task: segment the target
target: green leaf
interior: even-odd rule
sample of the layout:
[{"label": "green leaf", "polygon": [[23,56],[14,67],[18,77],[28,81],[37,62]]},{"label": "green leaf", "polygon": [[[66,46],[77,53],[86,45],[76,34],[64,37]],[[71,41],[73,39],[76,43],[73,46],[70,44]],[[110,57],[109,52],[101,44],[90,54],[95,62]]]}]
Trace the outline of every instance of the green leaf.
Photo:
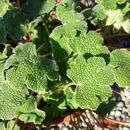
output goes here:
[{"label": "green leaf", "polygon": [[16,110],[18,115],[20,115],[19,118],[21,120],[25,122],[32,122],[36,124],[41,124],[41,123],[45,118],[46,115],[45,112],[37,108],[37,105],[35,99],[32,97],[31,97],[27,100],[26,101],[23,105],[17,107]]},{"label": "green leaf", "polygon": [[100,101],[105,100],[110,96],[111,96],[111,89],[109,86],[109,85],[114,83],[114,81],[113,72],[111,68],[107,66],[103,58],[97,57],[92,57],[90,58],[86,61],[84,57],[80,56],[72,61],[69,61],[69,69],[67,70],[67,74],[68,76],[72,81],[74,83],[77,85],[76,90],[76,94],[75,99],[76,97],[76,102],[79,106],[81,108],[95,109],[99,106],[100,102]]},{"label": "green leaf", "polygon": [[9,4],[10,6],[9,0],[1,0],[0,3],[1,7],[0,5],[0,18],[2,18],[9,9]]},{"label": "green leaf", "polygon": [[69,11],[74,11],[76,7],[76,2],[75,2],[72,0],[67,0],[63,1],[60,5],[57,6],[56,10],[56,14],[59,20],[60,19],[61,21],[61,16],[62,16],[64,12]]},{"label": "green leaf", "polygon": [[[16,121],[11,120],[13,121],[9,121],[7,124],[7,128],[4,130],[11,130],[12,129],[15,122]],[[15,126],[14,130],[20,130],[20,128],[16,123]]]},{"label": "green leaf", "polygon": [[[25,85],[30,89],[36,92],[41,92],[47,87],[48,79],[52,81],[56,80],[59,78],[58,73],[58,68],[55,62],[56,61],[51,60],[38,56],[36,56],[36,49],[34,44],[28,43],[27,44],[21,45],[20,45],[14,49],[14,54],[7,60],[5,65],[5,69],[8,69],[7,71],[6,74],[6,78],[12,86],[16,88],[20,88],[24,85]],[[9,67],[11,67],[12,65],[12,68]],[[7,68],[11,68],[9,69]]]},{"label": "green leaf", "polygon": [[0,128],[3,130],[7,130],[5,128],[5,124],[2,122],[0,122]]},{"label": "green leaf", "polygon": [[77,109],[78,107],[78,106],[75,99],[75,95],[76,95],[74,91],[70,88],[70,87],[66,89],[65,88],[64,93],[66,97],[67,105],[68,105],[72,108],[70,109]]},{"label": "green leaf", "polygon": [[27,28],[23,25],[26,24],[28,22],[28,18],[25,16],[26,15],[20,12],[15,9],[11,9],[13,10],[10,10],[4,15],[2,20],[0,20],[0,31],[1,29],[0,34],[1,34],[0,39],[0,43],[2,43],[6,42],[6,38],[7,34],[14,40],[20,40],[27,32]]},{"label": "green leaf", "polygon": [[63,25],[67,25],[68,23],[69,26],[73,26],[76,30],[83,31],[85,31],[86,33],[87,29],[87,24],[84,20],[84,16],[80,13],[77,13],[73,11],[66,11],[66,13],[65,11],[61,17],[61,21]]},{"label": "green leaf", "polygon": [[7,31],[4,25],[4,23],[0,18],[0,44],[2,44],[6,42],[6,39]]},{"label": "green leaf", "polygon": [[66,25],[67,26],[61,25],[63,26],[59,26],[55,28],[52,32],[50,36],[52,48],[54,58],[56,58],[54,59],[58,61],[62,60],[67,59],[68,55],[71,53],[71,49],[68,47],[67,43],[69,39],[69,38],[74,37],[75,34],[76,36],[76,30],[72,27],[70,25],[70,27]]},{"label": "green leaf", "polygon": [[125,86],[130,87],[130,75],[129,71],[130,73],[130,67],[129,69],[130,63],[130,52],[126,50],[116,50],[112,52],[111,55],[110,60],[110,64],[115,67],[115,77],[116,81],[119,85],[120,86]]},{"label": "green leaf", "polygon": [[117,0],[98,0],[98,3],[102,4],[106,10],[111,10],[112,9],[113,10],[117,8]]},{"label": "green leaf", "polygon": [[106,15],[108,16],[106,23],[106,25],[110,25],[114,24],[114,27],[118,29],[120,29],[122,26],[124,30],[128,33],[130,32],[130,19],[127,18],[127,20],[124,16],[124,15],[120,9],[119,9],[117,10],[106,11]]},{"label": "green leaf", "polygon": [[109,51],[107,47],[103,46],[102,47],[103,41],[103,40],[102,36],[97,33],[98,32],[93,31],[89,31],[87,34],[83,33],[80,34],[80,36],[72,38],[73,39],[70,39],[68,43],[70,47],[73,51],[75,53],[81,55],[87,54],[88,53],[92,55],[108,54],[109,54]]},{"label": "green leaf", "polygon": [[0,94],[1,92],[0,97],[0,119],[7,120],[8,120],[12,119],[16,117],[16,109],[15,111],[16,106],[23,104],[25,102],[26,94],[24,90],[16,89],[9,85],[8,82],[4,81],[2,82],[0,82]]},{"label": "green leaf", "polygon": [[97,6],[94,6],[93,10],[92,8],[94,15],[95,15],[97,19],[104,20],[102,19],[106,18],[105,9],[103,5],[99,4],[95,5]]},{"label": "green leaf", "polygon": [[22,8],[22,12],[26,14],[29,18],[31,20],[35,19],[37,16],[50,12],[54,7],[56,2],[54,1],[56,0],[36,0],[38,1],[32,0],[27,0],[25,4],[24,4]]}]

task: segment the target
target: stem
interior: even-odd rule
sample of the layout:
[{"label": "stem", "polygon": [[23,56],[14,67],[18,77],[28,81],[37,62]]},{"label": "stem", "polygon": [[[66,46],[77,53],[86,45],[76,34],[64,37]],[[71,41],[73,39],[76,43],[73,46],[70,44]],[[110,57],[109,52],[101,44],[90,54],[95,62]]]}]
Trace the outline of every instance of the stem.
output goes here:
[{"label": "stem", "polygon": [[45,58],[51,55],[51,52],[49,52],[43,55],[44,58],[45,56]]},{"label": "stem", "polygon": [[105,41],[107,39],[111,39],[115,37],[119,37],[130,36],[130,34],[122,33],[117,33],[119,34],[114,34],[107,37],[105,37]]},{"label": "stem", "polygon": [[19,0],[16,1],[17,3],[19,11],[21,9],[20,5],[20,1]]},{"label": "stem", "polygon": [[125,125],[130,126],[130,122],[126,122],[114,120],[110,118],[106,117],[104,117],[104,119],[110,121],[121,125]]},{"label": "stem", "polygon": [[69,84],[65,85],[63,89],[66,89],[73,85],[78,85],[74,83],[67,83]]},{"label": "stem", "polygon": [[46,31],[49,37],[50,33],[46,24],[44,22],[43,26],[45,26]]},{"label": "stem", "polygon": [[119,95],[125,95],[121,92],[119,92],[115,90],[112,90],[113,92]]},{"label": "stem", "polygon": [[130,126],[130,122],[126,122],[120,121],[115,120],[108,117],[103,116],[105,115],[100,114],[95,111],[94,110],[95,113],[102,117],[106,120],[110,121],[114,123],[118,123],[117,124]]},{"label": "stem", "polygon": [[93,130],[93,126],[90,119],[89,118],[86,112],[85,113],[85,114],[87,118],[90,125],[90,129]]},{"label": "stem", "polygon": [[42,98],[43,98],[43,94],[41,94],[39,98],[37,100],[37,105],[39,105]]},{"label": "stem", "polygon": [[14,130],[17,123],[19,119],[19,115],[18,115],[15,120],[13,125],[12,130]]}]

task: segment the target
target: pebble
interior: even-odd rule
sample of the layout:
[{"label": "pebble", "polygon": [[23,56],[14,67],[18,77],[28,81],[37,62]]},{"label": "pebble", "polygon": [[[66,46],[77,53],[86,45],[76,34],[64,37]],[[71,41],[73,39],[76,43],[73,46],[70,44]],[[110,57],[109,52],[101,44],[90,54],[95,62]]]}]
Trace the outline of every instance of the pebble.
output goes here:
[{"label": "pebble", "polygon": [[118,108],[119,106],[119,108],[124,106],[123,102],[119,102],[117,105]]}]

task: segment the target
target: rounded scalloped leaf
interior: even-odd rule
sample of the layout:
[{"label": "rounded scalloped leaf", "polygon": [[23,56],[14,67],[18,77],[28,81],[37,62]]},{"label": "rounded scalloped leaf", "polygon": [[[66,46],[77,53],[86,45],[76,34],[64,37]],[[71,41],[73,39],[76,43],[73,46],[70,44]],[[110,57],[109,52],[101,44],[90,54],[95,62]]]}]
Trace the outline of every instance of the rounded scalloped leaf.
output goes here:
[{"label": "rounded scalloped leaf", "polygon": [[47,87],[48,79],[53,81],[58,79],[59,77],[58,72],[58,68],[55,62],[51,60],[43,58],[44,57],[40,57],[36,56],[38,57],[33,57],[32,61],[30,62],[31,61],[24,60],[24,62],[22,62],[8,70],[7,70],[6,74],[6,78],[12,86],[16,88],[20,88],[24,85],[27,85],[28,88],[36,92],[41,92]]},{"label": "rounded scalloped leaf", "polygon": [[97,4],[97,5],[93,7],[92,12],[93,10],[94,15],[96,15],[96,18],[102,20],[105,18],[106,18],[105,9],[103,5],[99,4]]},{"label": "rounded scalloped leaf", "polygon": [[61,18],[61,21],[63,25],[65,25],[69,24],[69,25],[74,27],[75,28],[77,29],[75,30],[82,30],[86,32],[87,30],[87,24],[84,20],[84,16],[80,13],[77,13],[73,11],[66,11],[68,12],[64,12]]},{"label": "rounded scalloped leaf", "polygon": [[63,1],[60,5],[57,6],[56,10],[56,14],[59,20],[60,19],[61,21],[61,18],[64,12],[73,10],[74,12],[76,4],[73,0],[67,0]]},{"label": "rounded scalloped leaf", "polygon": [[75,53],[81,54],[82,55],[88,53],[92,55],[108,54],[110,53],[107,47],[103,46],[102,47],[103,41],[103,39],[101,35],[94,31],[89,31],[87,34],[83,33],[80,34],[80,36],[72,38],[73,39],[70,39],[68,43],[70,47],[73,51]]},{"label": "rounded scalloped leaf", "polygon": [[0,85],[0,94],[1,92],[0,97],[0,119],[7,120],[8,120],[12,119],[16,117],[16,113],[15,109],[17,105],[18,106],[24,103],[25,101],[26,96],[26,92],[24,90],[20,90],[13,88],[9,85],[8,84],[7,82],[1,82]]},{"label": "rounded scalloped leaf", "polygon": [[35,56],[37,55],[36,48],[37,47],[33,44],[31,43],[28,43],[24,44],[20,44],[15,48],[13,50],[13,55],[10,56],[6,61],[5,65],[5,69],[7,69],[12,65],[16,65],[20,62],[23,62],[25,59],[30,60]]},{"label": "rounded scalloped leaf", "polygon": [[[70,79],[77,85],[76,92],[76,101],[82,109],[83,108],[96,109],[98,106],[100,102],[100,100],[106,100],[108,96],[111,96],[111,90],[109,86],[115,82],[114,78],[113,71],[110,67],[106,66],[106,64],[103,58],[97,57],[92,57],[87,60],[83,57],[79,57],[71,61],[69,61],[69,69],[67,70],[67,74]],[[91,104],[88,102],[91,101],[93,101]],[[93,100],[94,98],[95,100],[95,101]],[[84,100],[79,100],[82,99]],[[89,99],[89,101],[88,101],[87,100]]]},{"label": "rounded scalloped leaf", "polygon": [[127,50],[123,50],[123,49],[121,50],[116,50],[111,53],[110,62],[111,65],[115,67],[115,77],[116,81],[119,85],[120,86],[129,86],[130,88],[130,52]]},{"label": "rounded scalloped leaf", "polygon": [[101,101],[109,99],[107,98],[110,97],[112,93],[111,88],[108,86],[92,86],[88,84],[88,85],[81,86],[77,86],[76,90],[76,94],[75,98],[76,102],[77,103],[79,107],[84,109],[85,108],[93,110],[96,110],[99,105],[100,105]]},{"label": "rounded scalloped leaf", "polygon": [[58,67],[55,61],[45,58],[38,56],[36,56],[36,49],[34,44],[28,43],[26,44],[20,45],[15,48],[14,50],[14,54],[8,58],[5,64],[6,74],[6,80],[8,80],[11,85],[16,88],[20,88],[24,86],[25,84],[30,89],[37,92],[41,92],[47,87],[48,79],[52,81],[56,80],[59,78],[58,71]]}]

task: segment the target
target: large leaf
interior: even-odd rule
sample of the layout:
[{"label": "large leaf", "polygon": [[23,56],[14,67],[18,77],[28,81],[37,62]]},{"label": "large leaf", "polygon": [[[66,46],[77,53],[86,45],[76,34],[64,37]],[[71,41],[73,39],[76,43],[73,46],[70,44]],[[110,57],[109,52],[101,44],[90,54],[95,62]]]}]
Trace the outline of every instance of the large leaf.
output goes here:
[{"label": "large leaf", "polygon": [[77,104],[78,104],[80,108],[83,108],[96,109],[100,103],[100,101],[105,100],[110,96],[111,96],[111,90],[109,86],[111,83],[112,85],[114,81],[113,72],[111,68],[107,66],[103,58],[97,57],[92,57],[90,58],[86,61],[84,57],[81,56],[73,60],[73,62],[71,61],[69,61],[69,68],[67,72],[68,77],[72,80],[72,82],[76,84],[77,85],[76,92],[76,96],[75,96]]},{"label": "large leaf", "polygon": [[120,86],[129,86],[130,88],[130,52],[126,50],[116,50],[112,52],[111,55],[110,64],[115,67],[116,72],[115,73],[115,78],[117,82],[119,85]]},{"label": "large leaf", "polygon": [[[6,61],[5,68],[6,69],[10,68],[6,73],[6,78],[12,86],[16,88],[20,88],[24,85],[27,85],[28,88],[34,91],[38,92],[42,92],[47,86],[48,79],[51,80],[57,80],[58,78],[58,68],[55,62],[56,61],[51,60],[38,56],[36,56],[36,52],[35,45],[30,43],[28,43],[24,45],[20,45],[14,50],[14,54]],[[12,68],[9,67],[13,66],[12,67]]]}]

